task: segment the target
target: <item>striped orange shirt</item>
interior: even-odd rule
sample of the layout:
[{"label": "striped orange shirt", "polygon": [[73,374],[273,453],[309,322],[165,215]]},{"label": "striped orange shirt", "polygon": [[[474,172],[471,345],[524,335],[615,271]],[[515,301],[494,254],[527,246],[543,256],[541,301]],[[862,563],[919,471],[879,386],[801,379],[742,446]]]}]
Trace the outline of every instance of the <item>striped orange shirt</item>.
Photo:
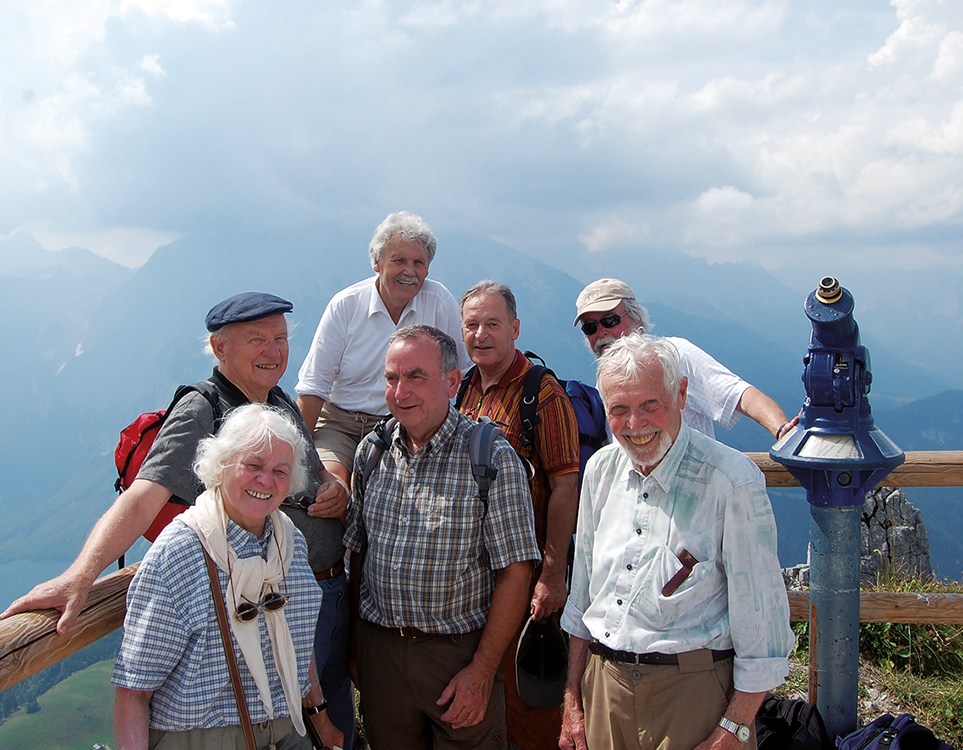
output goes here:
[{"label": "striped orange shirt", "polygon": [[544,549],[547,526],[548,503],[551,492],[548,478],[579,471],[579,453],[578,428],[574,410],[565,391],[556,379],[546,374],[542,378],[536,415],[541,419],[535,427],[534,446],[525,447],[521,446],[521,423],[520,410],[525,374],[532,366],[531,362],[516,349],[515,361],[499,381],[482,394],[480,373],[476,369],[466,392],[460,408],[461,412],[474,419],[485,416],[500,424],[509,444],[534,467],[534,476],[530,481],[537,538],[540,549]]}]

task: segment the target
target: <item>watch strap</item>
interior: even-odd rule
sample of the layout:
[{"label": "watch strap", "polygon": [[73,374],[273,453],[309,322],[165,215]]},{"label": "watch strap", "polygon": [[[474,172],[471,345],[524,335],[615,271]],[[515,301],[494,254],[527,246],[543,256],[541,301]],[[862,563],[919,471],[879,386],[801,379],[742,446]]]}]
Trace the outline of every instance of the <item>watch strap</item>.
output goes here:
[{"label": "watch strap", "polygon": [[738,724],[724,716],[719,719],[718,725],[725,730],[734,735],[739,741],[743,743],[747,742],[750,737],[751,729],[747,726]]},{"label": "watch strap", "polygon": [[324,698],[321,703],[315,706],[303,707],[303,713],[309,716],[313,716],[328,708],[328,701]]}]

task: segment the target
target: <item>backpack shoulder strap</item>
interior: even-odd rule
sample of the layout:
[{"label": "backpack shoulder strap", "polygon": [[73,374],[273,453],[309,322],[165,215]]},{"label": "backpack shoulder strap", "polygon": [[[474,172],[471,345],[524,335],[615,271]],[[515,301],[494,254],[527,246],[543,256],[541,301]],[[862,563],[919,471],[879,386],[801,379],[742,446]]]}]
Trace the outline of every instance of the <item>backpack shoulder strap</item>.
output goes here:
[{"label": "backpack shoulder strap", "polygon": [[455,399],[454,405],[455,409],[460,411],[460,407],[464,400],[464,398],[477,367],[474,365],[468,369],[463,376]]},{"label": "backpack shoulder strap", "polygon": [[213,429],[216,434],[224,418],[220,396],[216,386],[211,380],[205,380],[194,384],[188,385],[182,385],[177,388],[167,411],[168,416],[177,404],[183,397],[192,392],[196,392],[203,396],[208,402],[212,409],[214,420]]},{"label": "backpack shoulder strap", "polygon": [[363,441],[363,453],[364,461],[361,474],[358,478],[360,490],[362,497],[366,489],[367,481],[374,470],[380,463],[382,455],[389,445],[390,437],[394,430],[397,423],[395,418],[390,416],[379,421]]},{"label": "backpack shoulder strap", "polygon": [[[544,365],[544,360],[538,355],[530,351],[525,351],[523,355],[531,361],[531,367],[526,374],[523,384],[522,398],[519,409],[521,424],[520,439],[523,447],[529,447],[535,444],[535,427],[540,423],[541,419],[537,414],[539,399],[539,393],[543,376],[547,374],[558,381],[553,371]],[[542,363],[537,365],[536,361]]]},{"label": "backpack shoulder strap", "polygon": [[469,437],[469,455],[473,477],[479,489],[479,497],[487,514],[489,492],[492,482],[497,475],[497,468],[493,466],[492,456],[495,439],[502,435],[501,429],[486,417],[475,425],[471,430]]}]

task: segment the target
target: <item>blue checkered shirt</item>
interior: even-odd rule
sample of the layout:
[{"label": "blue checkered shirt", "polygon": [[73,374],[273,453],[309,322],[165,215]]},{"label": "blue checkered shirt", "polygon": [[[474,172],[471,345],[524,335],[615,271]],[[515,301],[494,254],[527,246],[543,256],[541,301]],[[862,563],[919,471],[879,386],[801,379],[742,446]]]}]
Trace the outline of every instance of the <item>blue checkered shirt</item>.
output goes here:
[{"label": "blue checkered shirt", "polygon": [[[150,707],[150,728],[163,731],[185,731],[190,729],[240,725],[240,718],[228,669],[200,542],[192,529],[175,519],[149,549],[129,588],[123,641],[112,678],[113,685],[135,690],[153,691]],[[308,564],[306,544],[300,531],[294,535],[294,556],[286,577],[287,592],[292,596],[284,608],[297,657],[302,694],[310,688],[308,672],[322,593]],[[240,558],[266,555],[268,544],[273,544],[272,522],[268,518],[265,531],[260,539],[229,520],[227,539]],[[263,616],[259,615],[248,627],[258,627],[276,717],[289,715]],[[251,719],[256,724],[268,719],[253,678],[234,639],[234,645]],[[228,573],[218,570],[222,592],[226,591]],[[229,615],[235,609],[234,602],[226,602]]]},{"label": "blue checkered shirt", "polygon": [[[527,476],[519,458],[504,438],[496,439],[492,459],[498,473],[491,486],[487,512],[479,498],[478,486],[472,477],[468,446],[469,434],[474,422],[451,408],[444,424],[414,456],[409,453],[399,424],[379,465],[370,477],[363,497],[356,477],[344,544],[357,553],[361,547],[360,516],[369,536],[360,593],[360,614],[363,619],[387,627],[414,627],[430,633],[467,633],[484,628],[495,581],[495,571],[516,562],[541,560],[536,540]],[[363,442],[356,455],[355,472],[361,471]]]}]

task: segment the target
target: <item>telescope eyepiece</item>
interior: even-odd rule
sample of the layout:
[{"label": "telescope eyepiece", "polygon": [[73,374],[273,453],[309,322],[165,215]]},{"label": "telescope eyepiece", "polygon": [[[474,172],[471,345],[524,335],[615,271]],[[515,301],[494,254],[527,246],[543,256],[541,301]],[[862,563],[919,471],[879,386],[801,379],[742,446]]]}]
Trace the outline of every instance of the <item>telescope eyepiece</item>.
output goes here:
[{"label": "telescope eyepiece", "polygon": [[825,276],[820,280],[819,285],[816,291],[816,296],[819,301],[825,304],[831,304],[839,300],[842,296],[842,289],[837,279],[831,276]]}]

